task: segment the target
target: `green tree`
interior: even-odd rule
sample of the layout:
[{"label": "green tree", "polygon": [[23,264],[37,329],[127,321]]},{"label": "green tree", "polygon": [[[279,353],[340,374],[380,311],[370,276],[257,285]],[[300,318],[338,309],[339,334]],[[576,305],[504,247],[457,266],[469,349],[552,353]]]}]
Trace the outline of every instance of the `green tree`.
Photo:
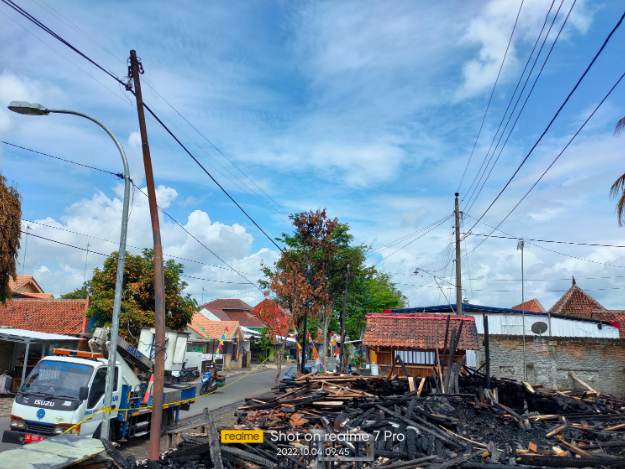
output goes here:
[{"label": "green tree", "polygon": [[84,299],[87,297],[88,293],[88,283],[84,282],[82,287],[78,288],[71,292],[65,294],[61,294],[60,297],[62,299]]},{"label": "green tree", "polygon": [[[120,325],[120,335],[134,342],[132,336],[138,336],[142,327],[153,327],[155,322],[154,272],[153,250],[145,249],[142,256],[126,254]],[[183,272],[183,265],[168,259],[164,264],[166,325],[168,329],[178,330],[187,325],[198,306],[197,302],[183,291],[189,285],[180,278]],[[111,325],[116,280],[117,252],[105,261],[102,271],[97,267],[87,289],[92,298],[91,306],[85,315],[96,318],[98,327]]]},{"label": "green tree", "polygon": [[16,280],[17,275],[16,270],[17,258],[20,247],[21,219],[21,197],[16,188],[6,184],[6,179],[0,172],[0,304],[4,304],[6,300],[11,298],[12,292],[9,286],[10,277]]},{"label": "green tree", "polygon": [[372,313],[382,313],[383,310],[401,308],[406,307],[408,303],[407,298],[396,288],[389,275],[373,269],[365,273],[363,277],[355,279],[353,291],[350,287],[350,293],[348,296],[346,320],[346,333],[352,338],[363,338],[366,326],[366,315]]}]

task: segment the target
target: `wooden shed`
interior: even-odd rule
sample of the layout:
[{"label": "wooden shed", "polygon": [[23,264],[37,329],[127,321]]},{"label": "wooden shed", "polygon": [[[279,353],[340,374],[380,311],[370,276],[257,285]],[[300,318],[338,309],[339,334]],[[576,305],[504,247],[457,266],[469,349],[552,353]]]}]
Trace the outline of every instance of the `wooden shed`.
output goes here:
[{"label": "wooden shed", "polygon": [[392,370],[398,375],[405,375],[403,368],[399,363],[398,356],[403,361],[409,375],[417,377],[432,376],[433,367],[437,364],[437,348],[440,356],[444,350],[448,316],[449,318],[449,338],[453,331],[457,332],[462,322],[462,331],[454,359],[461,364],[465,359],[466,350],[476,350],[478,345],[475,319],[469,316],[385,314],[372,314],[367,316],[367,324],[363,342],[367,350],[370,363],[377,363],[382,374],[386,369],[387,376]]}]

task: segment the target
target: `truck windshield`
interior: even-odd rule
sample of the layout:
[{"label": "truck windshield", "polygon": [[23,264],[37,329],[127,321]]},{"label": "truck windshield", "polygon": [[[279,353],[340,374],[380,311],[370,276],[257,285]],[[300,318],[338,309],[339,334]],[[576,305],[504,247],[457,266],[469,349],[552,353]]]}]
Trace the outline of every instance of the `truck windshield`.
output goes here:
[{"label": "truck windshield", "polygon": [[45,360],[41,360],[28,377],[25,384],[21,387],[20,392],[27,393],[36,393],[43,394],[47,396],[62,397],[79,399],[79,387],[87,386],[93,372],[93,367],[86,365],[56,361]]}]

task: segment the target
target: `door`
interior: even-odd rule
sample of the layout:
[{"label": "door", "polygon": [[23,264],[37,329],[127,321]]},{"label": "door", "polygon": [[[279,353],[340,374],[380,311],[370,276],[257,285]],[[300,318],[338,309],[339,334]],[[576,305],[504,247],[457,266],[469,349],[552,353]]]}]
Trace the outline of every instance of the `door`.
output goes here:
[{"label": "door", "polygon": [[[102,367],[97,370],[90,388],[89,396],[87,400],[87,408],[84,418],[92,414],[90,419],[81,424],[80,436],[88,436],[93,434],[101,424],[103,417],[102,411],[106,384],[106,377],[108,368]],[[114,383],[111,404],[114,410],[110,415],[110,418],[114,418],[117,414],[117,410],[119,407],[120,392],[119,367],[115,367]]]}]

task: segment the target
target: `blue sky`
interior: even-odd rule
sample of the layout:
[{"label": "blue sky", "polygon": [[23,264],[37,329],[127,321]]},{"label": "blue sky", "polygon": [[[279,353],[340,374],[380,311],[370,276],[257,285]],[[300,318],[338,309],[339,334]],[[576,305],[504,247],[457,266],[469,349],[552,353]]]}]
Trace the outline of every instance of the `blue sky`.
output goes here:
[{"label": "blue sky", "polygon": [[[18,4],[114,74],[124,78],[130,49],[136,49],[145,67],[144,99],[227,189],[272,237],[289,230],[288,213],[327,207],[329,215],[349,224],[357,241],[376,249],[449,216],[521,3],[510,0],[470,2],[239,2],[235,3],[99,2],[24,0]],[[144,187],[137,117],[131,97],[112,79],[2,4],[0,8],[0,135],[5,141],[115,172],[122,168],[111,140],[91,122],[71,116],[24,117],[5,110],[9,100],[25,100],[85,112],[105,122],[120,139],[129,156],[133,181]],[[613,137],[614,125],[625,114],[623,85],[618,87],[538,186],[500,228],[517,237],[625,245],[607,190],[625,168],[622,159],[625,137]],[[23,194],[23,213],[33,233],[106,254],[117,248],[122,188],[114,177],[1,145],[0,168]],[[151,118],[147,121],[159,201],[190,232],[248,278],[258,280],[260,261],[271,263],[277,258],[276,249]],[[602,2],[577,0],[519,121],[475,204],[466,210],[465,230],[483,213],[533,145],[625,10],[625,1]],[[538,298],[548,308],[569,288],[571,275],[607,308],[625,308],[625,253],[624,249],[533,243],[525,250],[525,298]],[[535,181],[624,71],[625,31],[620,28],[540,144],[483,221],[495,227]],[[546,29],[561,7],[532,76],[536,75],[574,1],[525,0],[482,132],[459,192],[464,198],[485,156],[551,5]],[[371,256],[369,262],[390,273],[414,306],[446,303],[451,292],[426,274],[412,275],[416,268],[431,270],[452,282],[453,263],[448,262],[451,219],[407,246],[415,236]],[[507,307],[521,302],[520,256],[514,239],[491,239],[472,251],[484,238],[469,236],[463,246],[464,295],[473,303]],[[46,291],[59,294],[77,288],[84,278],[85,252],[30,237],[19,273],[34,274]],[[164,252],[197,262],[184,261],[186,274],[209,280],[245,282],[170,221],[162,219]],[[223,283],[185,278],[195,298],[239,297],[255,305],[262,295],[251,285]],[[136,193],[130,222],[129,245],[140,247],[152,245],[146,198]],[[87,276],[104,258],[92,253],[86,258]],[[487,226],[477,224],[474,233],[490,233]],[[202,133],[190,127],[168,103]]]}]

